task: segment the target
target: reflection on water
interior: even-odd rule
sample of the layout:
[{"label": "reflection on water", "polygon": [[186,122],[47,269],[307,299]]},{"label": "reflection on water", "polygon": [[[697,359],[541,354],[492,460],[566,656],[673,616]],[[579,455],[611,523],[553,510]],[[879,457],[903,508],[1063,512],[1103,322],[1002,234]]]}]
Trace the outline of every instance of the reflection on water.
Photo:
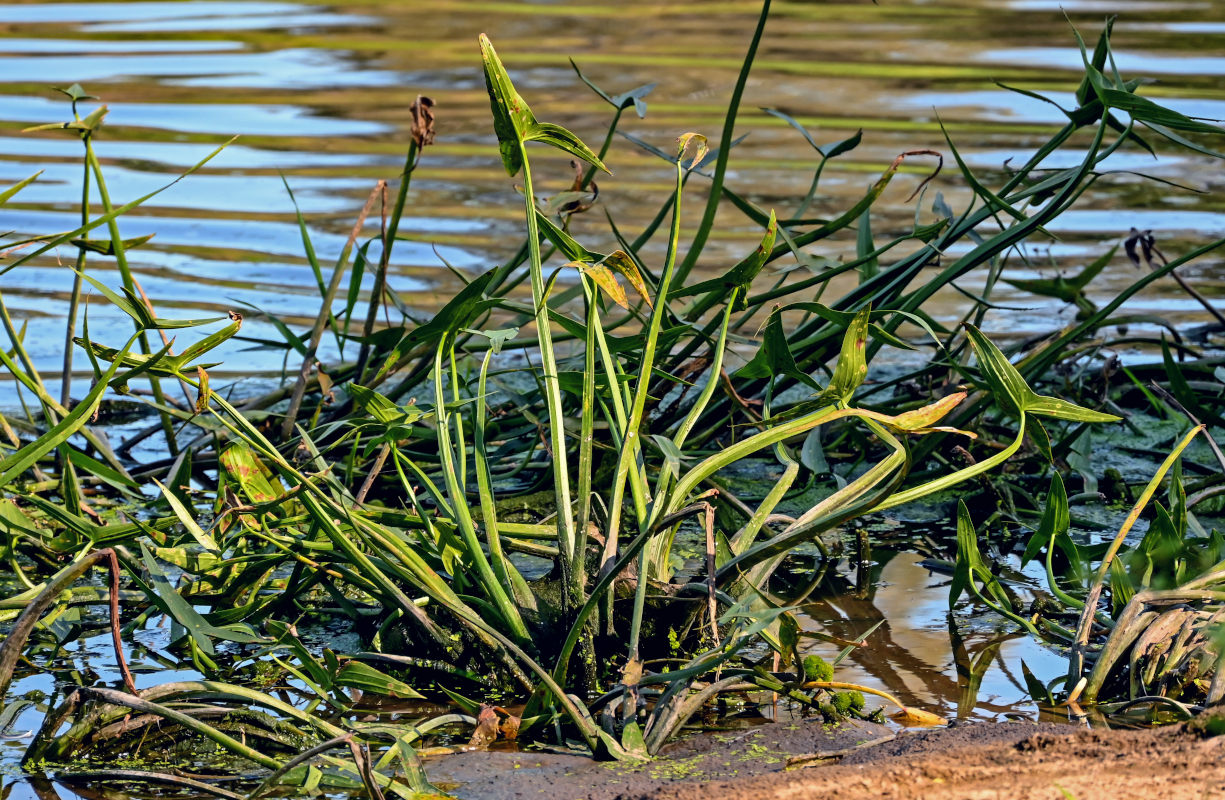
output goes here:
[{"label": "reflection on water", "polygon": [[[714,136],[759,6],[751,0],[706,3],[697,15],[690,4],[641,0],[573,9],[536,3],[442,0],[430,3],[196,2],[16,3],[0,6],[0,185],[46,167],[44,178],[4,211],[0,231],[45,232],[73,226],[81,178],[79,144],[55,132],[20,134],[21,127],[67,119],[68,107],[50,88],[79,82],[109,105],[108,125],[97,145],[117,201],[126,201],[162,184],[234,133],[243,137],[208,166],[122,221],[124,236],[158,234],[129,258],[138,277],[160,307],[178,312],[245,306],[252,338],[275,338],[257,308],[297,325],[315,316],[314,284],[281,173],[294,190],[324,264],[336,257],[368,189],[378,178],[395,179],[406,143],[410,101],[421,92],[438,101],[438,138],[416,174],[409,245],[396,250],[391,285],[409,304],[425,310],[458,284],[442,264],[477,270],[513,253],[520,236],[515,188],[498,167],[474,38],[488,30],[533,106],[592,140],[601,135],[609,110],[578,82],[566,59],[573,56],[591,78],[614,93],[655,81],[645,120],[629,114],[623,130],[658,145],[689,129]],[[1089,36],[1095,35],[1103,10],[1121,13],[1115,37],[1123,74],[1160,78],[1146,90],[1190,115],[1225,117],[1225,91],[1221,87],[1224,2],[993,2],[929,3],[895,0],[881,5],[777,2],[747,91],[729,184],[760,206],[790,211],[807,187],[815,161],[809,144],[758,106],[778,107],[801,119],[824,142],[865,129],[864,145],[826,170],[815,214],[844,209],[897,152],[925,146],[945,150],[936,116],[946,124],[969,162],[990,181],[1063,118],[1057,108],[997,88],[993,80],[1042,91],[1069,105],[1081,61],[1060,8]],[[1058,228],[1047,271],[1097,255],[1134,225],[1153,228],[1171,254],[1220,232],[1219,197],[1162,186],[1136,191],[1139,178],[1123,173],[1100,180]],[[38,368],[55,375],[67,277],[62,252],[25,274],[3,276],[15,318],[32,324],[29,339]],[[601,182],[601,202],[625,232],[642,229],[668,190],[668,169],[626,140],[617,140],[608,161],[616,175]],[[1125,152],[1109,165],[1207,189],[1222,182],[1201,156],[1183,154],[1159,160]],[[751,226],[727,209],[701,266],[714,270],[738,259],[751,241]],[[909,227],[915,211],[901,203],[918,178],[902,176],[886,197],[873,231],[882,237]],[[283,355],[231,342],[223,353],[229,374],[276,374]],[[1160,282],[1135,301],[1137,310],[1194,317],[1197,307]],[[999,302],[1035,309],[1019,324],[1038,326],[1063,310],[1005,288]],[[541,154],[540,179],[545,195],[566,187],[570,173],[563,160]],[[127,324],[98,302],[90,312],[94,336],[114,341]],[[575,220],[576,231],[598,248],[612,242],[600,214]],[[1134,275],[1122,269],[1108,271],[1094,291],[1105,299]],[[1197,277],[1208,296],[1220,296],[1222,272],[1207,261]],[[957,176],[947,171],[936,186],[952,201],[964,196]],[[845,239],[820,244],[819,255],[835,256],[853,246]],[[110,263],[93,256],[93,272],[107,281]],[[951,296],[932,313],[947,319],[955,313]],[[694,180],[689,214],[699,210],[701,186]],[[645,257],[659,259],[660,241],[653,241]]]},{"label": "reflection on water", "polygon": [[[399,175],[410,124],[409,105],[419,93],[437,100],[438,138],[421,162],[389,285],[410,305],[427,311],[458,284],[443,264],[474,271],[504,260],[520,244],[519,197],[498,163],[475,38],[487,30],[534,109],[594,142],[602,135],[610,110],[575,78],[568,56],[611,94],[654,82],[645,120],[628,114],[622,129],[659,147],[689,129],[715,137],[759,6],[752,0],[688,3],[648,0],[583,5],[467,0],[404,3],[387,0],[327,5],[313,2],[31,2],[0,5],[0,187],[45,168],[43,177],[0,213],[0,231],[42,233],[75,227],[81,180],[80,143],[57,132],[19,133],[23,127],[68,119],[68,105],[50,88],[79,82],[109,105],[108,124],[97,144],[114,198],[121,204],[162,185],[235,133],[242,137],[208,166],[122,220],[123,236],[157,235],[129,258],[142,285],[167,317],[243,308],[252,338],[277,338],[264,312],[300,327],[317,312],[315,284],[282,175],[291,185],[324,265],[336,258],[371,185]],[[808,2],[777,0],[737,127],[747,138],[735,150],[729,185],[762,207],[792,212],[810,183],[815,153],[795,132],[757,107],[777,107],[802,120],[820,143],[865,130],[863,146],[826,169],[813,215],[833,214],[851,205],[898,152],[922,147],[947,151],[939,123],[945,124],[966,159],[990,184],[1065,119],[1056,107],[999,89],[995,81],[1046,93],[1070,107],[1081,63],[1062,11],[1088,36],[1095,36],[1105,13],[1120,13],[1115,39],[1124,76],[1160,78],[1143,90],[1191,116],[1225,118],[1225,1],[1079,0]],[[1044,681],[1061,673],[1064,660],[1024,638],[1009,638],[989,619],[950,631],[944,574],[927,570],[913,554],[881,552],[870,590],[857,593],[853,574],[831,574],[806,608],[806,624],[851,639],[885,618],[868,646],[853,653],[839,677],[888,689],[911,703],[951,714],[993,718],[1015,707],[1026,693],[1015,671],[1021,659]],[[1133,171],[1211,191],[1225,183],[1219,163],[1185,152],[1159,158],[1123,151],[1073,211],[1048,227],[1060,240],[1029,245],[1034,265],[1012,267],[1027,278],[1096,257],[1135,226],[1153,229],[1170,257],[1223,232],[1220,195],[1142,183]],[[57,375],[71,256],[65,251],[1,278],[6,300],[43,375]],[[601,204],[631,237],[649,221],[669,190],[670,170],[627,140],[617,139],[607,161],[615,174],[601,181]],[[726,208],[700,267],[715,271],[737,260],[754,242],[750,224]],[[1000,285],[996,299],[1027,310],[1007,317],[1009,332],[1044,328],[1075,313]],[[910,229],[916,209],[902,203],[919,179],[911,173],[894,181],[872,229],[880,240]],[[233,341],[221,353],[228,376],[277,374],[284,354]],[[1161,281],[1135,300],[1135,311],[1199,319],[1201,309]],[[92,335],[112,344],[127,337],[128,323],[96,301],[89,309]],[[537,173],[545,195],[566,188],[572,175],[565,159],[541,154]],[[1121,255],[1090,292],[1100,304],[1136,276]],[[575,231],[597,250],[612,243],[601,213],[575,218]],[[1225,288],[1218,258],[1208,258],[1195,270],[1198,289],[1218,299]],[[104,644],[91,639],[84,650],[64,670],[98,668],[109,657]],[[953,202],[966,199],[956,170],[947,170],[934,185]],[[6,800],[37,796],[30,784],[0,776]],[[831,258],[854,248],[853,233],[815,251]],[[116,284],[110,261],[91,255],[94,276]],[[13,738],[0,745],[0,760],[10,764],[26,742]],[[703,187],[694,179],[687,214],[700,212]],[[24,693],[48,678],[33,675],[14,689]],[[31,710],[12,726],[18,733],[34,726]],[[948,320],[958,295],[931,313]],[[6,380],[0,384],[0,407],[14,402]],[[657,239],[643,253],[658,262],[662,245]],[[70,796],[46,784],[38,797]]]},{"label": "reflection on water", "polygon": [[[947,718],[996,719],[1013,712],[1037,716],[1019,671],[1022,660],[1044,683],[1067,672],[1067,661],[1025,635],[1016,635],[1016,626],[1002,619],[966,620],[963,614],[951,618],[948,602],[948,573],[931,570],[917,553],[876,550],[872,582],[860,592],[852,574],[830,575],[803,606],[802,627],[854,641],[879,623],[864,647],[856,648],[838,669],[838,679],[888,691],[907,704],[927,709]],[[832,661],[841,648],[816,641],[805,649]]]}]

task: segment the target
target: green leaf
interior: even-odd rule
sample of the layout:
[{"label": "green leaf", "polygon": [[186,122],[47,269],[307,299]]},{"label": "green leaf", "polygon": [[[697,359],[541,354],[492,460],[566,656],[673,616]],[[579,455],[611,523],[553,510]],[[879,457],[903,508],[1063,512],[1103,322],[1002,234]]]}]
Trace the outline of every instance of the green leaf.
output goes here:
[{"label": "green leaf", "polygon": [[84,100],[96,100],[98,97],[88,94],[79,83],[75,83],[66,88],[55,87],[55,91],[65,95],[75,103]]},{"label": "green leaf", "polygon": [[861,385],[867,374],[866,351],[870,313],[870,309],[866,308],[856,314],[845,332],[840,355],[830,382],[824,393],[830,399],[848,403],[857,388]]},{"label": "green leaf", "polygon": [[949,608],[952,609],[965,590],[970,587],[972,580],[972,572],[979,555],[972,522],[964,501],[958,500],[956,537],[957,541],[957,552],[953,574],[949,588]]},{"label": "green leaf", "polygon": [[3,205],[25,187],[34,181],[43,174],[43,169],[24,179],[0,192],[0,205]]},{"label": "green leaf", "polygon": [[810,145],[826,159],[830,159],[852,150],[859,145],[862,139],[862,129],[858,130],[854,135],[846,139],[825,146],[818,145],[806,128],[797,120],[785,113],[773,108],[762,108],[763,111],[786,122],[803,136]]},{"label": "green leaf", "polygon": [[531,110],[518,94],[492,44],[485,34],[479,36],[487,91],[489,95],[494,126],[504,167],[510,176],[516,175],[522,167],[521,145],[527,132],[536,122]]},{"label": "green leaf", "polygon": [[486,330],[480,330],[464,329],[469,333],[483,337],[489,340],[491,349],[494,354],[498,354],[504,345],[518,334],[520,328],[514,327],[509,328]]},{"label": "green leaf", "polygon": [[1028,413],[1076,422],[1113,422],[1121,420],[1117,416],[1084,408],[1068,401],[1035,393],[1028,385],[1020,373],[994,344],[973,325],[966,324],[967,335],[978,359],[979,370],[994,394],[997,402],[1008,413],[1018,416]]},{"label": "green leaf", "polygon": [[616,96],[611,96],[586,77],[572,58],[569,60],[572,67],[582,82],[603,99],[615,108],[621,110],[633,106],[640,118],[645,117],[647,107],[644,98],[656,87],[656,83],[646,84]]},{"label": "green leaf", "polygon": [[186,370],[194,360],[217,347],[237,334],[241,328],[242,320],[240,316],[236,321],[222,329],[213,333],[185,348],[182,353],[175,357],[176,367],[180,370]]},{"label": "green leaf", "polygon": [[213,655],[215,651],[212,642],[213,638],[247,644],[262,643],[266,640],[247,630],[235,628],[221,628],[208,623],[174,588],[166,574],[157,563],[146,544],[141,541],[141,549],[145,568],[150,578],[149,585],[154,594],[153,600],[176,622],[183,627],[206,655]]},{"label": "green leaf", "polygon": [[[1022,567],[1038,555],[1043,546],[1054,547],[1057,537],[1067,537],[1070,521],[1070,511],[1065,487],[1059,473],[1055,471],[1053,475],[1044,510],[1038,529],[1031,538],[1021,559]],[[1072,543],[1072,552],[1067,553],[1073,564],[1079,563],[1079,556]]]},{"label": "green leaf", "polygon": [[335,674],[333,684],[368,692],[403,699],[425,699],[423,695],[417,692],[404,682],[360,661],[350,660],[345,662]]},{"label": "green leaf", "polygon": [[1180,113],[1159,105],[1136,94],[1115,89],[1103,89],[1097,93],[1106,106],[1127,112],[1134,120],[1149,124],[1153,124],[1178,130],[1198,133],[1221,134],[1225,133],[1222,128],[1190,118]]},{"label": "green leaf", "polygon": [[1115,415],[1091,410],[1062,399],[1033,394],[1026,401],[1025,411],[1032,414],[1051,417],[1067,421],[1080,422],[1118,422],[1122,419]]},{"label": "green leaf", "polygon": [[[74,239],[69,242],[78,248],[108,256],[114,256],[116,252],[115,244],[113,239],[100,240],[82,239]],[[151,240],[155,234],[149,234],[144,236],[122,240],[122,252],[137,248]]]},{"label": "green leaf", "polygon": [[762,345],[752,359],[737,371],[736,378],[775,378],[781,376],[790,376],[820,393],[821,388],[817,382],[799,369],[792,354],[786,337],[782,329],[781,312],[776,309],[768,318],[765,328]]},{"label": "green leaf", "polygon": [[445,337],[471,325],[479,316],[500,303],[497,299],[486,299],[483,292],[497,270],[490,270],[470,282],[449,301],[426,323],[416,327],[403,336],[389,354],[378,374],[377,378],[382,378],[403,358],[420,345],[437,343]]},{"label": "green leaf", "polygon": [[281,620],[269,619],[264,623],[268,631],[277,641],[268,649],[272,651],[281,647],[286,647],[299,661],[309,676],[308,680],[318,687],[317,691],[326,692],[330,691],[332,678],[322,663],[310,653],[297,636],[293,628]]},{"label": "green leaf", "polygon": [[538,227],[542,235],[556,246],[568,260],[586,263],[594,263],[603,259],[603,255],[589,250],[574,239],[564,230],[553,223],[548,216],[537,210],[536,217]]},{"label": "green leaf", "polygon": [[207,551],[217,553],[219,549],[215,539],[201,528],[193,516],[176,495],[154,478],[154,483],[158,486],[175,516],[191,536]]},{"label": "green leaf", "polygon": [[550,123],[535,122],[525,133],[523,137],[523,141],[536,141],[551,145],[575,156],[605,172],[611,174],[607,168],[595,153],[573,133],[561,126]]},{"label": "green leaf", "polygon": [[873,242],[870,221],[871,208],[865,210],[860,217],[857,233],[856,254],[858,259],[864,262],[858,269],[861,283],[871,279],[879,273],[879,260],[871,254],[876,250]]},{"label": "green leaf", "polygon": [[[87,424],[99,406],[111,379],[119,369],[120,361],[116,360],[96,383],[87,395],[62,420],[33,442],[23,447],[0,461],[0,486],[6,485],[23,473],[45,455],[67,440]],[[131,339],[122,352],[126,356],[132,344]]]},{"label": "green leaf", "polygon": [[[765,266],[774,247],[778,230],[776,215],[772,210],[763,237],[756,249],[719,277],[669,291],[669,300],[689,296],[708,293],[711,300],[716,302],[728,296],[733,289],[740,288],[738,305],[744,307],[744,298],[753,281]],[[699,302],[695,304],[695,310],[686,311],[686,317],[701,313],[715,302]]]},{"label": "green leaf", "polygon": [[624,750],[629,753],[646,757],[648,754],[647,746],[641,730],[636,721],[631,721],[625,725],[622,731],[621,745]]},{"label": "green leaf", "polygon": [[977,357],[980,372],[992,391],[998,404],[1012,415],[1018,416],[1025,410],[1026,402],[1034,394],[1020,374],[994,343],[972,325],[967,324],[966,329],[968,337]]},{"label": "green leaf", "polygon": [[1045,707],[1049,707],[1054,705],[1054,700],[1050,692],[1047,688],[1032,672],[1028,667],[1026,663],[1022,659],[1021,664],[1022,673],[1028,691],[1032,699],[1040,706]]},{"label": "green leaf", "polygon": [[103,105],[85,117],[68,122],[60,123],[51,123],[33,126],[21,129],[23,133],[53,130],[70,130],[82,135],[94,132],[100,127],[108,111],[107,106]]}]

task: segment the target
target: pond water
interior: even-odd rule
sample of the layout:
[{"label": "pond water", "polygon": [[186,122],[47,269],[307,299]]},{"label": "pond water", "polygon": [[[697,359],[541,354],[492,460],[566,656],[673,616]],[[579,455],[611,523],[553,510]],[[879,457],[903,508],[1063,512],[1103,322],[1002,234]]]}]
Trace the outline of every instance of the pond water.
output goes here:
[{"label": "pond water", "polygon": [[[300,327],[317,313],[317,290],[283,178],[293,189],[324,267],[334,261],[374,181],[397,178],[408,138],[409,106],[419,93],[436,99],[438,139],[420,163],[390,285],[411,306],[427,311],[458,284],[446,267],[487,268],[513,253],[521,237],[516,187],[498,165],[475,40],[488,31],[536,112],[599,144],[612,110],[580,83],[566,58],[612,94],[655,82],[643,120],[629,112],[621,130],[660,147],[688,129],[717,139],[725,106],[760,6],[756,2],[571,4],[458,0],[401,3],[193,2],[25,3],[0,5],[0,185],[46,170],[3,211],[0,229],[33,234],[74,228],[82,173],[80,142],[57,131],[23,135],[24,127],[69,119],[69,104],[51,88],[78,82],[110,107],[98,148],[115,202],[125,202],[162,185],[234,134],[240,138],[199,172],[122,219],[123,236],[157,235],[129,257],[137,278],[165,316],[198,317],[233,308],[246,310],[250,338],[276,338],[262,311]],[[948,151],[938,126],[942,120],[969,164],[990,181],[1063,120],[1056,108],[997,87],[995,81],[1043,92],[1066,104],[1079,76],[1080,58],[1062,9],[1091,43],[1108,13],[1117,13],[1118,65],[1125,75],[1155,79],[1143,91],[1190,115],[1225,118],[1225,2],[1195,2],[866,2],[776,2],[742,108],[729,185],[763,207],[791,211],[808,188],[816,153],[794,130],[758,109],[776,107],[803,121],[819,143],[836,141],[862,128],[865,143],[827,169],[813,214],[839,211],[850,205],[898,152],[922,147]],[[1220,165],[1184,152],[1158,159],[1122,152],[1078,207],[1051,228],[1059,241],[1031,246],[1032,267],[1014,269],[1013,278],[1075,265],[1101,253],[1134,227],[1154,230],[1168,255],[1222,233]],[[669,191],[670,169],[627,139],[616,140],[608,160],[614,175],[601,180],[600,207],[574,223],[592,246],[610,241],[602,208],[627,232],[640,230]],[[69,252],[3,276],[5,299],[45,377],[60,370]],[[751,244],[752,228],[731,208],[723,216],[700,266],[714,271],[738,259]],[[1073,311],[1004,287],[998,301],[1023,308],[1006,319],[1008,332],[1045,328]],[[909,229],[915,206],[903,204],[925,166],[892,185],[873,227],[878,238]],[[225,352],[224,376],[276,375],[283,355],[233,341]],[[1136,312],[1198,318],[1203,312],[1171,282],[1159,282],[1133,303]],[[97,301],[90,308],[91,332],[103,342],[121,338],[127,323]],[[542,153],[537,173],[542,195],[567,188],[570,168]],[[1224,272],[1210,256],[1188,271],[1208,297],[1221,296]],[[1137,275],[1121,255],[1091,292],[1106,299]],[[954,201],[965,194],[950,167],[934,186]],[[951,291],[928,310],[947,320],[956,314],[959,296]],[[101,280],[115,282],[109,259],[94,257],[90,269]],[[1151,174],[1208,194],[1142,181],[1134,172]],[[695,180],[687,211],[700,213],[703,189]],[[847,245],[833,241],[817,253],[834,256]],[[658,257],[658,239],[645,252]]]},{"label": "pond water", "polygon": [[[533,109],[598,146],[612,110],[578,81],[567,57],[611,95],[653,82],[644,119],[628,113],[621,130],[661,148],[685,130],[718,138],[725,106],[760,6],[735,0],[692,3],[627,0],[614,4],[467,0],[338,3],[181,1],[0,4],[0,187],[43,169],[42,177],[0,212],[0,230],[32,235],[76,227],[82,174],[80,142],[59,132],[21,133],[24,127],[70,119],[69,104],[51,88],[80,83],[110,108],[98,146],[112,197],[121,204],[165,184],[234,134],[241,137],[198,172],[122,219],[123,236],[157,235],[129,257],[136,276],[163,316],[196,317],[242,309],[248,338],[277,338],[266,313],[300,329],[317,314],[318,294],[286,183],[305,217],[313,245],[325,266],[335,260],[374,181],[395,179],[403,163],[413,98],[422,93],[437,101],[437,141],[422,157],[392,266],[391,289],[425,313],[459,285],[447,268],[484,269],[510,256],[521,240],[519,196],[499,164],[475,37],[487,31]],[[1067,105],[1079,79],[1080,61],[1066,15],[1091,42],[1107,14],[1119,13],[1114,40],[1124,77],[1153,77],[1144,92],[1191,116],[1225,118],[1225,1],[1017,0],[859,0],[845,3],[776,2],[742,108],[729,184],[759,206],[791,212],[808,187],[817,158],[807,141],[759,107],[779,108],[802,121],[821,144],[864,130],[864,144],[827,168],[813,214],[837,213],[852,204],[898,152],[925,147],[949,153],[939,126],[942,121],[968,163],[989,181],[1029,154],[1063,120],[1057,108],[1005,91],[995,81],[1045,93]],[[1017,708],[1025,693],[1014,672],[1020,656],[1044,681],[1061,673],[1064,660],[1024,639],[1003,641],[975,698],[967,699],[958,663],[996,643],[986,626],[950,636],[944,575],[928,570],[912,552],[880,556],[872,598],[833,595],[808,608],[810,619],[854,637],[883,616],[891,620],[870,655],[853,658],[844,677],[889,689],[908,701],[950,715],[996,717]],[[1032,277],[1090,261],[1135,228],[1152,229],[1170,257],[1225,233],[1220,163],[1184,151],[1154,159],[1130,151],[1111,158],[1109,174],[1049,230],[1059,238],[1028,249],[1033,266],[1015,269],[1011,277]],[[5,302],[44,378],[58,382],[72,251],[0,277]],[[666,197],[673,174],[659,159],[621,137],[613,143],[597,209],[575,219],[575,230],[595,249],[610,242],[602,209],[629,233],[642,229]],[[1021,309],[993,319],[1009,334],[1049,329],[1075,312],[1004,286],[995,299]],[[282,368],[282,353],[232,341],[214,380],[274,380]],[[720,271],[752,247],[754,231],[732,208],[725,211],[699,268]],[[902,202],[922,177],[918,167],[892,184],[872,224],[879,239],[911,229],[916,207]],[[1185,322],[1203,318],[1203,311],[1171,282],[1157,282],[1134,301],[1131,308]],[[92,335],[110,344],[127,338],[127,322],[97,301],[88,309]],[[1209,299],[1225,294],[1220,255],[1210,255],[1185,272]],[[566,189],[573,175],[566,161],[542,154],[535,174],[544,194]],[[1100,302],[1138,275],[1121,254],[1089,292]],[[951,163],[934,185],[952,201],[967,196]],[[927,309],[939,319],[956,318],[960,296],[951,290]],[[4,775],[4,798],[34,797],[30,783]],[[91,255],[91,275],[117,284],[111,260]],[[690,221],[701,211],[704,187],[695,179],[686,208]],[[108,663],[105,643],[91,641],[90,651],[66,657]],[[0,408],[15,404],[11,379],[0,375]],[[23,742],[11,739],[0,758],[10,767]],[[836,240],[817,253],[835,257],[854,244]],[[658,240],[644,250],[648,259],[662,256]],[[37,688],[27,678],[13,692]],[[1144,182],[1139,171],[1169,183]]]}]

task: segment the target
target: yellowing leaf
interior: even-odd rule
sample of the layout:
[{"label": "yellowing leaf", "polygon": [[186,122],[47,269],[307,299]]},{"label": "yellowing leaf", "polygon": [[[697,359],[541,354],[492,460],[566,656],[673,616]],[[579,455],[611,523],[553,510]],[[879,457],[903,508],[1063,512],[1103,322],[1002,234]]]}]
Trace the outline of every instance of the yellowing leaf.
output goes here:
[{"label": "yellowing leaf", "polygon": [[945,720],[936,715],[918,708],[903,706],[901,710],[889,716],[901,725],[913,726],[939,726],[945,724]]},{"label": "yellowing leaf", "polygon": [[877,418],[882,422],[894,428],[911,433],[928,433],[936,431],[962,434],[972,439],[977,438],[977,434],[955,428],[932,425],[945,416],[965,398],[967,393],[963,391],[954,393],[926,406],[888,418]]},{"label": "yellowing leaf", "polygon": [[646,283],[632,258],[623,251],[617,250],[606,257],[602,263],[611,270],[624,276],[649,306],[653,306]]},{"label": "yellowing leaf", "polygon": [[575,267],[595,282],[611,300],[624,308],[628,309],[627,294],[617,281],[612,271],[602,264],[584,264],[580,262],[569,262],[567,266]]},{"label": "yellowing leaf", "polygon": [[693,169],[701,162],[708,152],[708,140],[704,135],[692,132],[688,132],[677,138],[678,145],[677,158],[680,160],[691,143],[696,142],[694,157],[690,160],[689,169]]}]

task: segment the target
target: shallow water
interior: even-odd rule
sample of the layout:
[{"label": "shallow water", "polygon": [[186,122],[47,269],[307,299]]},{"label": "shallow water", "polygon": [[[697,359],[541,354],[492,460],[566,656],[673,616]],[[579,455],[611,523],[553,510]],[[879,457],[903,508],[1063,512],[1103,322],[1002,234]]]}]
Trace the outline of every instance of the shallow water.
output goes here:
[{"label": "shallow water", "polygon": [[[258,309],[300,326],[317,312],[317,292],[281,175],[293,189],[325,268],[336,256],[371,185],[400,171],[413,97],[426,93],[438,102],[438,137],[415,176],[412,206],[393,260],[392,288],[423,311],[456,286],[443,261],[463,270],[490,266],[514,251],[520,238],[517,195],[497,162],[475,37],[489,31],[524,94],[538,112],[598,144],[611,110],[581,84],[565,59],[571,57],[610,94],[655,82],[644,120],[629,112],[621,129],[659,146],[686,129],[717,137],[724,107],[759,7],[756,3],[630,2],[579,6],[449,0],[443,2],[318,4],[306,2],[19,3],[0,6],[0,183],[47,171],[0,215],[0,229],[34,234],[75,226],[80,144],[57,132],[21,134],[22,127],[68,119],[68,105],[50,87],[79,82],[109,105],[108,125],[97,144],[117,203],[162,185],[233,134],[242,136],[204,169],[123,219],[124,236],[157,235],[130,257],[138,279],[165,315],[194,317],[235,307],[247,311],[246,335],[274,338]],[[799,135],[758,107],[777,107],[802,120],[822,143],[865,129],[864,145],[828,168],[815,214],[845,208],[898,151],[928,147],[946,150],[937,122],[943,120],[969,163],[991,179],[1009,158],[1020,158],[1063,118],[1056,108],[998,88],[993,81],[1023,86],[1067,103],[1079,73],[1079,55],[1060,7],[1092,42],[1106,10],[1120,14],[1114,42],[1123,74],[1154,77],[1146,92],[1191,115],[1225,117],[1225,2],[963,2],[775,3],[737,128],[749,136],[735,151],[729,184],[763,207],[792,209],[810,181],[814,152]],[[1219,196],[1151,185],[1125,172],[1099,182],[1076,210],[1051,228],[1060,241],[1031,247],[1036,266],[1016,268],[1018,277],[1074,264],[1099,254],[1134,226],[1154,229],[1169,255],[1222,233]],[[71,273],[53,259],[3,276],[6,301],[47,378],[60,370],[64,299]],[[640,229],[669,190],[670,172],[662,162],[620,138],[607,159],[615,175],[601,181],[601,204],[626,232]],[[1223,184],[1219,166],[1186,152],[1156,161],[1141,153],[1121,153],[1110,165],[1209,190]],[[721,268],[750,247],[750,228],[732,210],[724,214],[701,267]],[[282,366],[282,354],[232,342],[219,376],[275,375]],[[999,302],[1029,309],[1008,319],[1009,332],[1036,330],[1072,312],[1005,288]],[[1171,283],[1158,283],[1135,302],[1136,311],[1197,318],[1203,313]],[[907,227],[915,209],[902,203],[918,174],[892,186],[874,228],[878,238]],[[127,323],[98,301],[90,308],[91,332],[103,342],[121,338]],[[563,160],[542,154],[538,177],[543,195],[565,188],[571,175]],[[1220,260],[1211,256],[1188,270],[1210,298],[1222,292]],[[1122,255],[1092,293],[1106,299],[1136,276]],[[609,240],[601,214],[591,213],[574,224],[596,246]],[[939,317],[955,316],[959,296],[951,293],[930,309]],[[950,168],[935,186],[955,201],[960,180]],[[105,281],[110,260],[93,257],[91,271]],[[687,211],[701,210],[697,181]],[[829,242],[819,254],[834,256],[843,245]]]},{"label": "shallow water", "polygon": [[[21,133],[23,127],[69,119],[68,103],[49,88],[79,82],[109,105],[108,124],[97,144],[114,200],[123,203],[166,183],[236,133],[241,138],[200,171],[122,219],[123,236],[157,235],[129,257],[139,280],[164,316],[199,317],[233,308],[245,311],[249,338],[275,337],[261,310],[300,328],[317,312],[317,291],[282,175],[293,190],[325,269],[335,259],[373,182],[398,176],[408,135],[410,102],[420,93],[437,100],[438,139],[421,161],[392,265],[391,288],[425,313],[458,285],[443,264],[476,271],[506,258],[520,243],[519,198],[498,162],[476,43],[478,32],[488,32],[538,116],[566,125],[597,146],[611,110],[579,82],[566,57],[612,95],[655,81],[644,120],[628,112],[621,129],[661,147],[689,129],[718,139],[723,110],[760,7],[756,2],[571,4],[467,0],[407,3],[211,2],[16,3],[0,6],[0,186],[45,168],[44,176],[0,212],[0,230],[31,234],[75,228],[81,177],[80,143],[57,132]],[[1144,92],[1190,115],[1225,118],[1225,1],[1040,0],[862,1],[852,3],[776,2],[736,130],[749,136],[734,152],[729,184],[762,207],[792,211],[810,182],[815,153],[795,131],[757,108],[774,106],[802,120],[821,144],[863,129],[865,143],[827,168],[814,214],[826,215],[851,205],[898,152],[923,147],[948,152],[938,124],[943,122],[969,164],[990,180],[1034,149],[1063,119],[1057,108],[1002,90],[994,80],[1043,92],[1067,106],[1079,77],[1079,56],[1061,8],[1091,41],[1107,13],[1120,13],[1114,41],[1125,77],[1152,76]],[[849,660],[840,676],[891,690],[907,701],[946,714],[988,718],[1019,710],[1032,714],[1015,671],[1021,658],[1044,681],[1061,673],[1064,661],[1026,639],[1004,640],[973,699],[957,664],[993,645],[999,631],[982,621],[950,635],[944,579],[909,553],[877,554],[878,572],[870,597],[834,594],[805,608],[810,623],[857,635],[883,616],[889,619],[870,647]],[[1106,165],[1115,170],[1049,229],[1060,239],[1028,248],[1035,264],[1010,273],[1025,278],[1090,261],[1135,227],[1153,230],[1170,257],[1224,233],[1221,164],[1185,151],[1161,157],[1122,151]],[[71,252],[0,277],[5,301],[45,378],[58,379]],[[670,190],[670,167],[620,138],[607,161],[615,174],[601,180],[601,204],[627,233],[641,229]],[[273,378],[282,367],[282,354],[229,342],[215,379]],[[1026,310],[1006,318],[1009,334],[1045,330],[1074,311],[1004,287],[995,298]],[[699,267],[713,272],[738,259],[754,242],[750,226],[728,209]],[[892,185],[873,225],[878,239],[909,228],[916,209],[902,202],[921,177],[917,167]],[[1133,310],[1198,321],[1204,313],[1171,282],[1158,282],[1132,303]],[[96,300],[89,308],[92,335],[108,344],[127,337],[127,322]],[[1225,270],[1215,254],[1186,270],[1203,294],[1219,299],[1225,291]],[[541,153],[537,176],[545,195],[566,188],[572,175],[565,160]],[[1090,292],[1101,303],[1138,275],[1121,254]],[[610,242],[599,207],[574,225],[595,249]],[[79,656],[104,673],[109,654],[105,641],[91,639]],[[934,185],[954,203],[965,195],[951,165]],[[943,320],[956,316],[960,297],[951,292],[928,310]],[[5,798],[33,797],[29,784],[4,773]],[[1135,170],[1207,191],[1203,194],[1140,181]],[[91,255],[91,274],[115,284],[110,260]],[[685,209],[692,221],[704,201],[696,178]],[[6,771],[25,743],[13,739],[0,752]],[[0,408],[15,403],[10,380],[0,375]],[[847,244],[835,241],[817,253],[835,257]],[[14,686],[15,693],[38,687],[44,676]],[[645,254],[658,260],[661,244],[655,240]]]}]

